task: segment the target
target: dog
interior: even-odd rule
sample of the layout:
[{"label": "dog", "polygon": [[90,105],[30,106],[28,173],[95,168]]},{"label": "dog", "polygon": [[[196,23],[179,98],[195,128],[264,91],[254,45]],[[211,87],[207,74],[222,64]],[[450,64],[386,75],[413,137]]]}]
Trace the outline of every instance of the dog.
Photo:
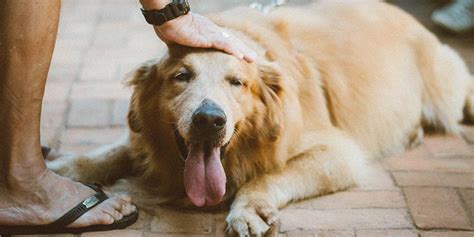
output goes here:
[{"label": "dog", "polygon": [[58,173],[83,182],[100,182],[110,184],[124,178],[137,203],[143,202],[203,208],[231,204],[226,220],[229,232],[242,236],[253,235],[264,235],[277,220],[278,210],[290,202],[343,190],[358,184],[366,176],[370,160],[399,153],[421,142],[425,131],[460,135],[460,120],[474,121],[474,86],[473,79],[461,58],[450,48],[442,43],[412,17],[398,8],[380,1],[320,1],[304,7],[281,7],[267,14],[244,8],[240,8],[209,16],[215,23],[223,27],[257,52],[257,60],[249,64],[217,50],[170,46],[163,58],[146,62],[133,72],[128,82],[134,89],[128,114],[129,134],[123,140],[84,155],[58,157],[47,165]]}]

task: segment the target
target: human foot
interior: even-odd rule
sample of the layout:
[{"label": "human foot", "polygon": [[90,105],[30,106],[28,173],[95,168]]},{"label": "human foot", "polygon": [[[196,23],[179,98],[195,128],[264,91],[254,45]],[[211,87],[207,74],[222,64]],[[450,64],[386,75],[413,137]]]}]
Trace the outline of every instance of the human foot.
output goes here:
[{"label": "human foot", "polygon": [[[91,196],[95,194],[95,191],[84,185],[58,175],[46,169],[43,175],[35,180],[29,180],[18,185],[6,187],[0,187],[0,226],[29,225],[42,225],[52,223],[79,203]],[[76,228],[94,225],[109,225],[136,211],[136,207],[131,204],[131,198],[124,195],[116,195],[107,193],[110,198],[101,203],[66,227]]]}]

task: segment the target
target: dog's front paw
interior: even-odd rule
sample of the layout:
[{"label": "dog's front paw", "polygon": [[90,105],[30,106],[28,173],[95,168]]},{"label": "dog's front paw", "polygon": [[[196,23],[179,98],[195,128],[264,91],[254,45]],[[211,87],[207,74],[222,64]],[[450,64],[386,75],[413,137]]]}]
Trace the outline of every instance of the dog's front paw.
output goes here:
[{"label": "dog's front paw", "polygon": [[264,201],[251,201],[246,204],[240,205],[234,205],[226,218],[226,222],[227,226],[226,231],[229,235],[234,236],[234,235],[241,236],[264,236],[278,221],[278,210],[274,207]]}]

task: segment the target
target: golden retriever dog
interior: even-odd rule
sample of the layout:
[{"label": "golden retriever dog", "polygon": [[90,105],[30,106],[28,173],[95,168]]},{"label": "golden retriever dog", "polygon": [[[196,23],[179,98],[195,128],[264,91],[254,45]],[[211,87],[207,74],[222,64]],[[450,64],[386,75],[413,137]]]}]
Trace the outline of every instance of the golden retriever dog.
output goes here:
[{"label": "golden retriever dog", "polygon": [[129,81],[134,90],[128,115],[129,135],[121,141],[85,155],[61,157],[48,163],[49,167],[59,173],[80,181],[112,184],[122,177],[129,181],[121,181],[134,196],[137,203],[167,204],[185,206],[207,207],[225,203],[232,203],[226,220],[229,232],[244,236],[265,234],[277,219],[278,209],[290,202],[335,192],[356,185],[367,173],[366,161],[398,153],[422,141],[424,130],[455,134],[461,133],[459,123],[464,118],[474,120],[474,92],[473,79],[459,55],[442,43],[411,16],[397,8],[379,1],[342,1],[326,0],[303,7],[281,7],[265,15],[252,9],[241,8],[210,16],[213,21],[241,39],[258,53],[257,61],[250,63],[240,61],[235,57],[216,50],[171,46],[161,59],[147,62],[135,71]]}]

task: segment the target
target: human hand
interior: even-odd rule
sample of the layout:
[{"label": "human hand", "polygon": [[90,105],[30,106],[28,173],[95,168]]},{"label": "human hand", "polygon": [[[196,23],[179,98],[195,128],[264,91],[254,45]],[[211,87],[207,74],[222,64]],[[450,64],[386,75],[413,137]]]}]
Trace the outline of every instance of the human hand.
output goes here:
[{"label": "human hand", "polygon": [[244,43],[223,28],[216,25],[206,17],[196,14],[190,12],[187,14],[172,20],[160,26],[155,26],[154,29],[159,38],[168,44],[176,43],[179,44],[192,47],[207,48],[215,48],[235,56],[240,59],[249,62],[255,61],[256,53],[245,45]]}]

